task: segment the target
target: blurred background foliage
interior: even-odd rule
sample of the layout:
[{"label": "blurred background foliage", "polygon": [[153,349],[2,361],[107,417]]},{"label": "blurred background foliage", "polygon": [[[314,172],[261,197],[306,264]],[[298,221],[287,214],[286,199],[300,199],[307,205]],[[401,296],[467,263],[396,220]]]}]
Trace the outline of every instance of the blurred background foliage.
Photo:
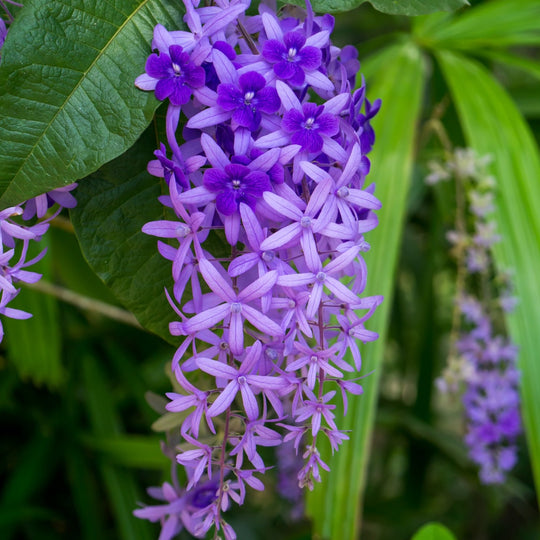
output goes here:
[{"label": "blurred background foliage", "polygon": [[[240,539],[360,538],[371,540],[409,540],[426,521],[441,521],[461,540],[539,539],[540,527],[533,469],[540,475],[540,374],[537,359],[539,347],[536,270],[540,269],[540,231],[538,215],[531,215],[540,187],[538,140],[540,133],[540,1],[484,0],[454,14],[445,13],[413,18],[381,14],[366,3],[353,11],[336,16],[335,44],[358,46],[371,99],[383,96],[383,108],[375,123],[377,138],[371,177],[384,204],[380,226],[369,239],[373,247],[368,259],[370,293],[385,293],[386,301],[370,327],[381,332],[380,342],[363,347],[364,373],[375,371],[363,381],[365,394],[355,401],[345,425],[355,433],[332,462],[333,474],[309,499],[309,511],[315,521],[288,522],[286,502],[275,499],[272,471],[268,491],[249,496],[249,504],[231,519]],[[142,540],[156,538],[158,529],[131,516],[138,500],[148,502],[144,489],[168,479],[168,462],[158,448],[163,432],[150,435],[150,427],[159,417],[159,399],[144,396],[149,389],[160,396],[172,387],[166,372],[174,348],[140,328],[85,262],[68,219],[58,219],[49,236],[49,254],[40,264],[48,289],[25,289],[13,304],[36,314],[30,321],[8,321],[0,355],[0,412],[2,420],[0,479],[0,536],[3,540],[64,538]],[[521,307],[509,323],[514,339],[520,344],[528,442],[521,437],[519,462],[505,486],[482,487],[461,440],[464,428],[460,403],[437,395],[433,382],[444,366],[453,306],[455,270],[444,235],[453,222],[453,197],[425,186],[427,160],[441,153],[441,143],[426,126],[436,118],[441,121],[454,146],[471,146],[494,157],[494,173],[500,183],[498,221],[504,239],[497,261],[514,266]]]}]

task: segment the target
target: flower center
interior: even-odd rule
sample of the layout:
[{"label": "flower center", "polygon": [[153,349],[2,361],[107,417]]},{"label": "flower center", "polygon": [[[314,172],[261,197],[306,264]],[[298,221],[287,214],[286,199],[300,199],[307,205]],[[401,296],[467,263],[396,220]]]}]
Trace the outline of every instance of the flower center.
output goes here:
[{"label": "flower center", "polygon": [[310,117],[306,120],[305,125],[305,126],[307,129],[311,129],[313,127],[315,120],[315,118],[314,117]]},{"label": "flower center", "polygon": [[326,275],[324,272],[320,271],[316,276],[316,279],[321,283],[325,281]]},{"label": "flower center", "polygon": [[245,385],[247,381],[246,377],[242,375],[243,376],[238,377],[238,379],[237,380],[239,385]]},{"label": "flower center", "polygon": [[262,259],[266,262],[268,263],[274,260],[275,254],[273,251],[266,251],[262,253]]},{"label": "flower center", "polygon": [[307,216],[305,216],[301,218],[300,223],[302,227],[306,228],[310,228],[311,226],[311,218]]},{"label": "flower center", "polygon": [[297,49],[293,47],[290,47],[288,51],[288,60],[290,61],[294,61],[297,53]]},{"label": "flower center", "polygon": [[343,186],[337,191],[337,195],[342,198],[346,198],[349,194],[349,190],[347,187]]},{"label": "flower center", "polygon": [[232,185],[233,189],[237,190],[240,189],[241,185],[241,181],[237,179],[233,179],[235,180],[232,180]]},{"label": "flower center", "polygon": [[182,238],[187,237],[191,230],[187,225],[181,224],[176,228],[177,237]]},{"label": "flower center", "polygon": [[172,62],[172,67],[176,76],[178,76],[182,75],[181,66],[176,63]]},{"label": "flower center", "polygon": [[233,302],[231,305],[231,312],[237,314],[235,313],[240,313],[242,310],[242,304],[239,302]]},{"label": "flower center", "polygon": [[249,91],[245,93],[244,98],[244,103],[247,105],[249,105],[254,97],[255,96],[255,92],[251,91]]},{"label": "flower center", "polygon": [[316,364],[318,360],[318,357],[316,355],[312,355],[310,358],[310,362],[313,364]]}]

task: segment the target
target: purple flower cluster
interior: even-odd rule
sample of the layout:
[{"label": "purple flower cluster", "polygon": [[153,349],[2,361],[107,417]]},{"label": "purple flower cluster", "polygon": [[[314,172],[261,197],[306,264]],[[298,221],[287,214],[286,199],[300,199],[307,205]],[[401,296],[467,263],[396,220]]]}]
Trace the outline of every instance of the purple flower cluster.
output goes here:
[{"label": "purple flower cluster", "polygon": [[[58,189],[29,200],[20,205],[8,208],[0,212],[0,314],[13,319],[24,319],[31,318],[31,314],[20,310],[8,307],[8,303],[16,297],[20,291],[16,286],[18,282],[35,283],[41,278],[40,274],[25,269],[42,259],[46,252],[46,249],[30,260],[26,260],[30,241],[39,241],[44,233],[48,230],[49,222],[65,207],[71,208],[75,206],[76,200],[69,192],[75,188],[77,184]],[[48,218],[43,219],[49,207],[56,203],[59,205],[57,211]],[[26,225],[16,222],[13,218],[20,216],[24,221],[31,220],[35,222],[36,216],[39,220],[32,225]],[[0,343],[3,339],[4,331],[0,320]]]},{"label": "purple flower cluster", "polygon": [[[169,193],[160,200],[175,212],[176,218],[147,223],[142,231],[168,241],[157,241],[160,254],[171,262],[175,285],[170,302],[179,319],[170,323],[170,334],[184,337],[171,364],[182,393],[170,393],[167,410],[186,414],[180,429],[183,443],[175,459],[189,471],[186,490],[161,489],[169,508],[203,486],[216,485],[204,507],[181,503],[173,521],[169,510],[137,510],[138,516],[162,520],[162,539],[171,538],[182,526],[200,538],[213,526],[229,540],[237,536],[221,515],[232,503],[243,504],[247,486],[260,491],[264,486],[256,475],[269,469],[258,448],[290,444],[304,459],[297,473],[297,484],[311,488],[320,478],[320,469],[329,470],[317,450],[324,436],[335,451],[347,436],[335,425],[335,395],[341,395],[346,407],[348,393],[362,394],[362,386],[344,376],[362,367],[358,343],[376,340],[378,335],[364,326],[382,300],[380,296],[362,297],[368,272],[361,253],[370,248],[363,235],[378,225],[374,211],[382,206],[364,180],[371,165],[366,155],[375,140],[369,122],[381,105],[366,101],[364,86],[350,95],[359,64],[351,48],[339,49],[329,41],[334,22],[332,16],[314,16],[309,5],[306,13],[281,19],[267,4],[260,4],[258,15],[245,15],[249,3],[223,1],[201,8],[187,0],[185,21],[190,31],[167,31],[161,24],[154,29],[153,52],[135,85],[167,101],[166,130],[170,155],[162,144],[148,170],[166,181]],[[206,374],[207,385],[192,375],[195,370]],[[228,244],[231,256],[217,256]],[[178,133],[181,115],[186,117],[184,128]]]},{"label": "purple flower cluster", "polygon": [[494,333],[490,319],[483,311],[482,306],[472,298],[466,298],[459,304],[465,318],[472,326],[470,331],[462,335],[457,344],[458,351],[472,368],[463,398],[468,424],[468,431],[465,439],[471,459],[480,466],[480,480],[487,484],[502,483],[507,472],[513,468],[517,460],[516,438],[521,431],[518,388],[519,373],[516,368],[517,348],[509,341]]},{"label": "purple flower cluster", "polygon": [[[455,351],[437,385],[441,391],[457,392],[464,386],[463,401],[467,423],[467,432],[465,439],[471,459],[480,466],[480,479],[485,484],[503,483],[506,474],[517,462],[516,438],[521,430],[518,387],[519,375],[516,365],[517,347],[493,330],[496,311],[510,312],[517,301],[512,295],[512,283],[509,275],[497,274],[498,287],[489,282],[494,266],[490,248],[501,238],[495,233],[495,222],[488,220],[493,208],[495,182],[486,170],[490,157],[478,157],[472,149],[457,149],[444,164],[430,163],[431,173],[427,180],[431,184],[456,177],[457,190],[462,190],[463,208],[458,208],[457,230],[447,234],[465,276],[460,287],[458,279],[457,306],[467,327],[454,345]],[[471,292],[476,281],[470,277],[483,280],[482,302]],[[498,305],[492,300],[498,295]]]}]

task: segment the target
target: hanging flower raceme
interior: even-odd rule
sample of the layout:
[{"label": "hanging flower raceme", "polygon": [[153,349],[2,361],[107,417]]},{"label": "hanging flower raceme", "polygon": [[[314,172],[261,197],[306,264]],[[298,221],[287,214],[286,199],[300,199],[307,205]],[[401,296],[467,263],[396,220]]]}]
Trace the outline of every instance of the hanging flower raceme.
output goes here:
[{"label": "hanging flower raceme", "polygon": [[[168,297],[178,319],[170,324],[171,334],[184,337],[172,363],[181,393],[170,393],[169,411],[187,411],[179,431],[183,440],[175,459],[188,471],[189,485],[181,489],[166,485],[154,492],[168,504],[137,511],[137,516],[162,521],[162,538],[172,538],[183,526],[200,538],[213,526],[229,539],[237,536],[221,515],[232,503],[243,504],[248,486],[259,491],[264,487],[259,477],[269,468],[258,447],[280,447],[280,460],[286,447],[298,454],[297,484],[311,488],[320,478],[320,468],[328,470],[317,449],[326,437],[334,450],[347,438],[334,420],[335,399],[341,395],[346,407],[347,393],[361,394],[362,387],[344,376],[362,367],[358,342],[374,341],[378,334],[363,327],[383,298],[362,296],[368,271],[361,255],[370,247],[363,236],[378,224],[374,211],[382,206],[365,183],[373,137],[369,123],[380,103],[368,104],[363,88],[352,94],[351,84],[360,65],[349,47],[341,51],[331,44],[332,16],[315,17],[310,7],[302,17],[280,20],[275,12],[262,3],[256,16],[246,16],[247,5],[223,2],[211,7],[198,7],[187,0],[185,21],[190,31],[168,31],[160,24],[154,29],[153,52],[135,85],[144,90],[154,90],[157,98],[168,102],[166,129],[169,152],[162,143],[148,171],[166,181],[170,192],[160,200],[174,211],[176,219],[146,223],[142,231],[170,242],[158,242],[160,253],[173,263],[174,298]],[[204,486],[214,486],[200,509],[185,501]],[[190,374],[197,370],[206,376],[207,385],[199,388]],[[185,128],[177,134],[182,115]]]},{"label": "hanging flower raceme", "polygon": [[[486,484],[498,484],[504,482],[506,475],[518,461],[516,440],[521,431],[520,404],[518,389],[517,348],[495,328],[503,312],[511,312],[517,300],[512,296],[512,284],[507,274],[499,273],[493,283],[490,278],[495,269],[490,249],[500,239],[489,216],[493,208],[495,180],[485,170],[490,161],[489,157],[479,158],[472,149],[457,149],[445,165],[435,162],[429,164],[431,172],[426,181],[431,184],[455,178],[458,202],[456,228],[447,235],[452,244],[463,278],[458,280],[456,307],[463,322],[458,341],[452,344],[453,350],[443,375],[436,382],[442,392],[461,393],[467,424],[465,440],[471,460],[478,465],[480,480]],[[482,301],[475,295],[473,285],[475,276],[482,281]]]}]

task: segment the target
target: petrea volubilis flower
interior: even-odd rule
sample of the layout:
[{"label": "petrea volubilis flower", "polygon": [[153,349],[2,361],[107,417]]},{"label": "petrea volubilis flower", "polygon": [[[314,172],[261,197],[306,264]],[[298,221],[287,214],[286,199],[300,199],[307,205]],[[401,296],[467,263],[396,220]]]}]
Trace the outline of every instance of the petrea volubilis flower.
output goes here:
[{"label": "petrea volubilis flower", "polygon": [[[222,3],[204,8],[185,0],[188,31],[167,30],[159,24],[154,31],[153,53],[137,83],[138,88],[155,91],[157,99],[170,98],[166,118],[167,148],[162,144],[148,170],[166,181],[170,194],[159,199],[175,212],[176,218],[146,223],[142,231],[170,242],[157,242],[160,253],[173,264],[174,300],[167,295],[178,320],[170,321],[171,334],[184,338],[173,359],[173,370],[182,392],[169,393],[168,410],[185,413],[179,432],[183,446],[167,450],[187,470],[188,486],[167,491],[170,503],[157,512],[137,510],[137,516],[162,521],[162,535],[183,526],[200,538],[212,527],[230,540],[237,536],[222,515],[232,503],[243,504],[247,488],[264,489],[259,477],[270,467],[259,447],[277,447],[280,455],[286,446],[296,452],[296,485],[311,488],[327,468],[318,449],[322,438],[327,438],[334,452],[349,437],[340,430],[334,414],[336,398],[347,404],[347,394],[362,395],[361,385],[344,377],[362,366],[359,344],[375,340],[378,334],[364,327],[383,298],[363,296],[368,271],[361,254],[371,247],[363,236],[378,224],[374,210],[381,208],[371,186],[364,186],[373,138],[370,122],[380,104],[366,102],[364,88],[350,94],[360,64],[351,48],[342,50],[331,44],[332,16],[315,17],[311,9],[283,20],[264,3],[256,15],[246,15],[247,4]],[[193,514],[172,506],[209,481],[218,483],[206,506]],[[176,140],[181,115],[185,116],[184,141]],[[179,99],[171,89],[177,84],[186,86]],[[198,75],[180,81],[180,72]]]}]

